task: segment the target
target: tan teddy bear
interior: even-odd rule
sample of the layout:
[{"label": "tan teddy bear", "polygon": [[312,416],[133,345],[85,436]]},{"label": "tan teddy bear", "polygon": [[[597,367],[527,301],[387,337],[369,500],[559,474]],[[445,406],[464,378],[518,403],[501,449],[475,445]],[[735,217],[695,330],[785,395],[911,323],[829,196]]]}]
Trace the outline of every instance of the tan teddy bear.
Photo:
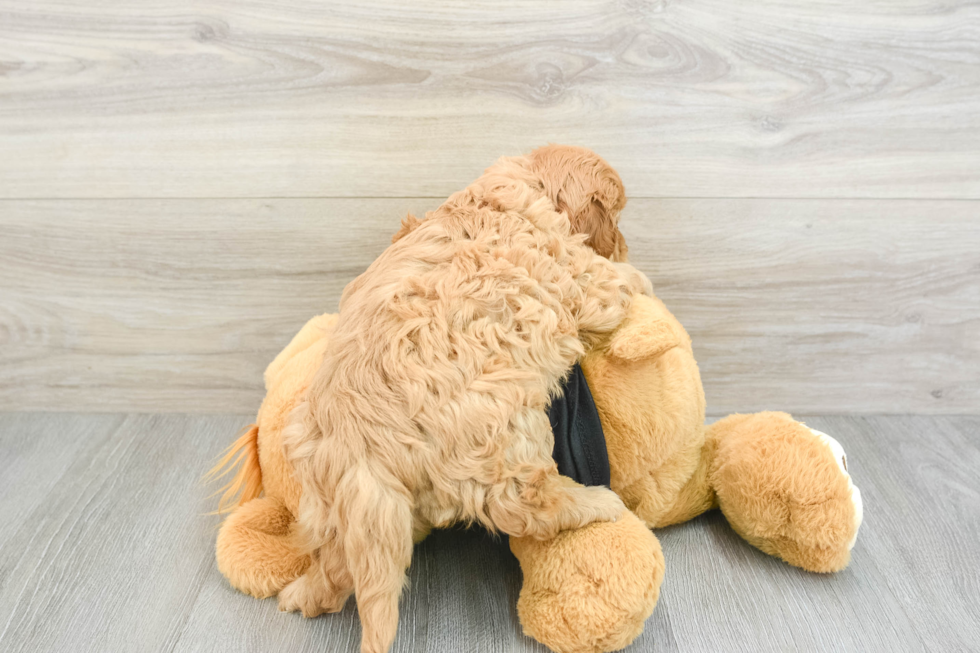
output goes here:
[{"label": "tan teddy bear", "polygon": [[[750,544],[791,564],[816,572],[833,572],[846,567],[862,518],[861,498],[848,473],[845,455],[837,442],[779,412],[733,415],[705,427],[705,398],[688,334],[659,300],[641,296],[634,301],[627,319],[606,343],[580,361],[600,417],[608,453],[611,485],[631,511],[618,520],[563,532],[548,542],[512,537],[509,544],[520,562],[525,579],[517,607],[525,633],[559,652],[617,651],[635,639],[656,605],[665,563],[658,541],[650,529],[686,521],[710,509],[720,508],[733,528]],[[238,440],[215,469],[238,467],[222,501],[222,509],[232,508],[216,539],[218,568],[235,588],[259,598],[272,596],[304,572],[310,561],[293,529],[301,491],[282,452],[281,435],[290,411],[300,400],[323,355],[337,316],[324,314],[309,321],[265,371],[266,396],[255,424]]]}]

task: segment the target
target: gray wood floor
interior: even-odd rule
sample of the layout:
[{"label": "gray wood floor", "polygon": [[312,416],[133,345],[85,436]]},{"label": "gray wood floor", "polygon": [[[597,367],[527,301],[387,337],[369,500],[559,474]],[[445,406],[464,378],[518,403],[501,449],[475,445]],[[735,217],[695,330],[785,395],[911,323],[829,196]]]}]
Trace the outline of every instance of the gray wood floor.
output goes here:
[{"label": "gray wood floor", "polygon": [[[0,413],[0,651],[354,651],[360,630],[353,602],[343,613],[310,620],[277,612],[274,600],[259,601],[234,592],[216,570],[212,556],[217,518],[205,514],[214,507],[198,480],[203,470],[250,416]],[[847,448],[849,466],[865,498],[866,516],[850,568],[832,577],[807,574],[761,554],[734,536],[718,512],[658,533],[669,566],[659,605],[631,651],[977,651],[980,647],[980,417],[804,417],[809,425],[835,435]],[[417,547],[411,572],[412,586],[404,598],[396,651],[543,651],[542,647],[521,635],[514,608],[521,574],[505,543],[478,532],[439,532]]]}]

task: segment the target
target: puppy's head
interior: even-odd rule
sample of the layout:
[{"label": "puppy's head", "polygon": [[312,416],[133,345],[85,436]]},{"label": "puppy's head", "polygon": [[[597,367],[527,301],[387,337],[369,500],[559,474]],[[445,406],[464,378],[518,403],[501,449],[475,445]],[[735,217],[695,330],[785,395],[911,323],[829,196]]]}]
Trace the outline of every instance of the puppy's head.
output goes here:
[{"label": "puppy's head", "polygon": [[618,226],[620,214],[626,203],[624,188],[618,173],[598,155],[586,148],[562,145],[549,145],[534,150],[529,156],[533,173],[542,183],[545,193],[555,205],[558,211],[566,213],[570,221],[572,231],[588,235],[587,243],[597,253],[614,261],[626,261],[627,246]]}]

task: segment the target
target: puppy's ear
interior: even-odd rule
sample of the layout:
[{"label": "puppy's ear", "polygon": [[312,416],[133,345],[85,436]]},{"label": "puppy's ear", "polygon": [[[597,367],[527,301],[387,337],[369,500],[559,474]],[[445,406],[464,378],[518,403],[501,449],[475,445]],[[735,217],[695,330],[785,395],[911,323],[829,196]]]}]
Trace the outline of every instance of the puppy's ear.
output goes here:
[{"label": "puppy's ear", "polygon": [[625,260],[626,244],[618,228],[619,215],[626,203],[625,191],[619,175],[611,166],[595,153],[585,148],[559,145],[550,145],[536,150],[530,154],[535,173],[541,181],[545,194],[552,200],[557,210],[567,215],[573,232],[587,234],[587,244],[599,254],[613,260]]},{"label": "puppy's ear", "polygon": [[[599,201],[592,199],[584,210],[575,215],[568,213],[572,231],[578,233],[584,233],[588,235],[587,244],[597,253],[615,262],[627,262],[628,248],[625,239],[618,227],[618,210],[614,218],[610,218],[610,210]],[[568,209],[558,208],[567,211]]]},{"label": "puppy's ear", "polygon": [[418,226],[421,224],[421,221],[411,213],[407,213],[401,224],[400,230],[392,236],[391,242],[394,243],[410,233]]}]

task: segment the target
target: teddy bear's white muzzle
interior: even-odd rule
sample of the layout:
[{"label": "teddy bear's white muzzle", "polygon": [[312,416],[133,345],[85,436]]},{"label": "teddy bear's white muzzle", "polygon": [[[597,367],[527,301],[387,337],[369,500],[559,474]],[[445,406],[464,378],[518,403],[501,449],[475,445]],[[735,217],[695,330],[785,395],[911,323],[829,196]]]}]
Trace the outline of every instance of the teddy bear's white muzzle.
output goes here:
[{"label": "teddy bear's white muzzle", "polygon": [[818,437],[832,452],[838,466],[847,479],[855,509],[855,528],[854,535],[848,545],[848,549],[852,549],[856,541],[858,532],[863,520],[863,502],[859,488],[853,484],[852,480],[847,468],[847,463],[846,454],[843,448],[837,440],[822,432],[814,429],[810,429],[812,433]]}]

